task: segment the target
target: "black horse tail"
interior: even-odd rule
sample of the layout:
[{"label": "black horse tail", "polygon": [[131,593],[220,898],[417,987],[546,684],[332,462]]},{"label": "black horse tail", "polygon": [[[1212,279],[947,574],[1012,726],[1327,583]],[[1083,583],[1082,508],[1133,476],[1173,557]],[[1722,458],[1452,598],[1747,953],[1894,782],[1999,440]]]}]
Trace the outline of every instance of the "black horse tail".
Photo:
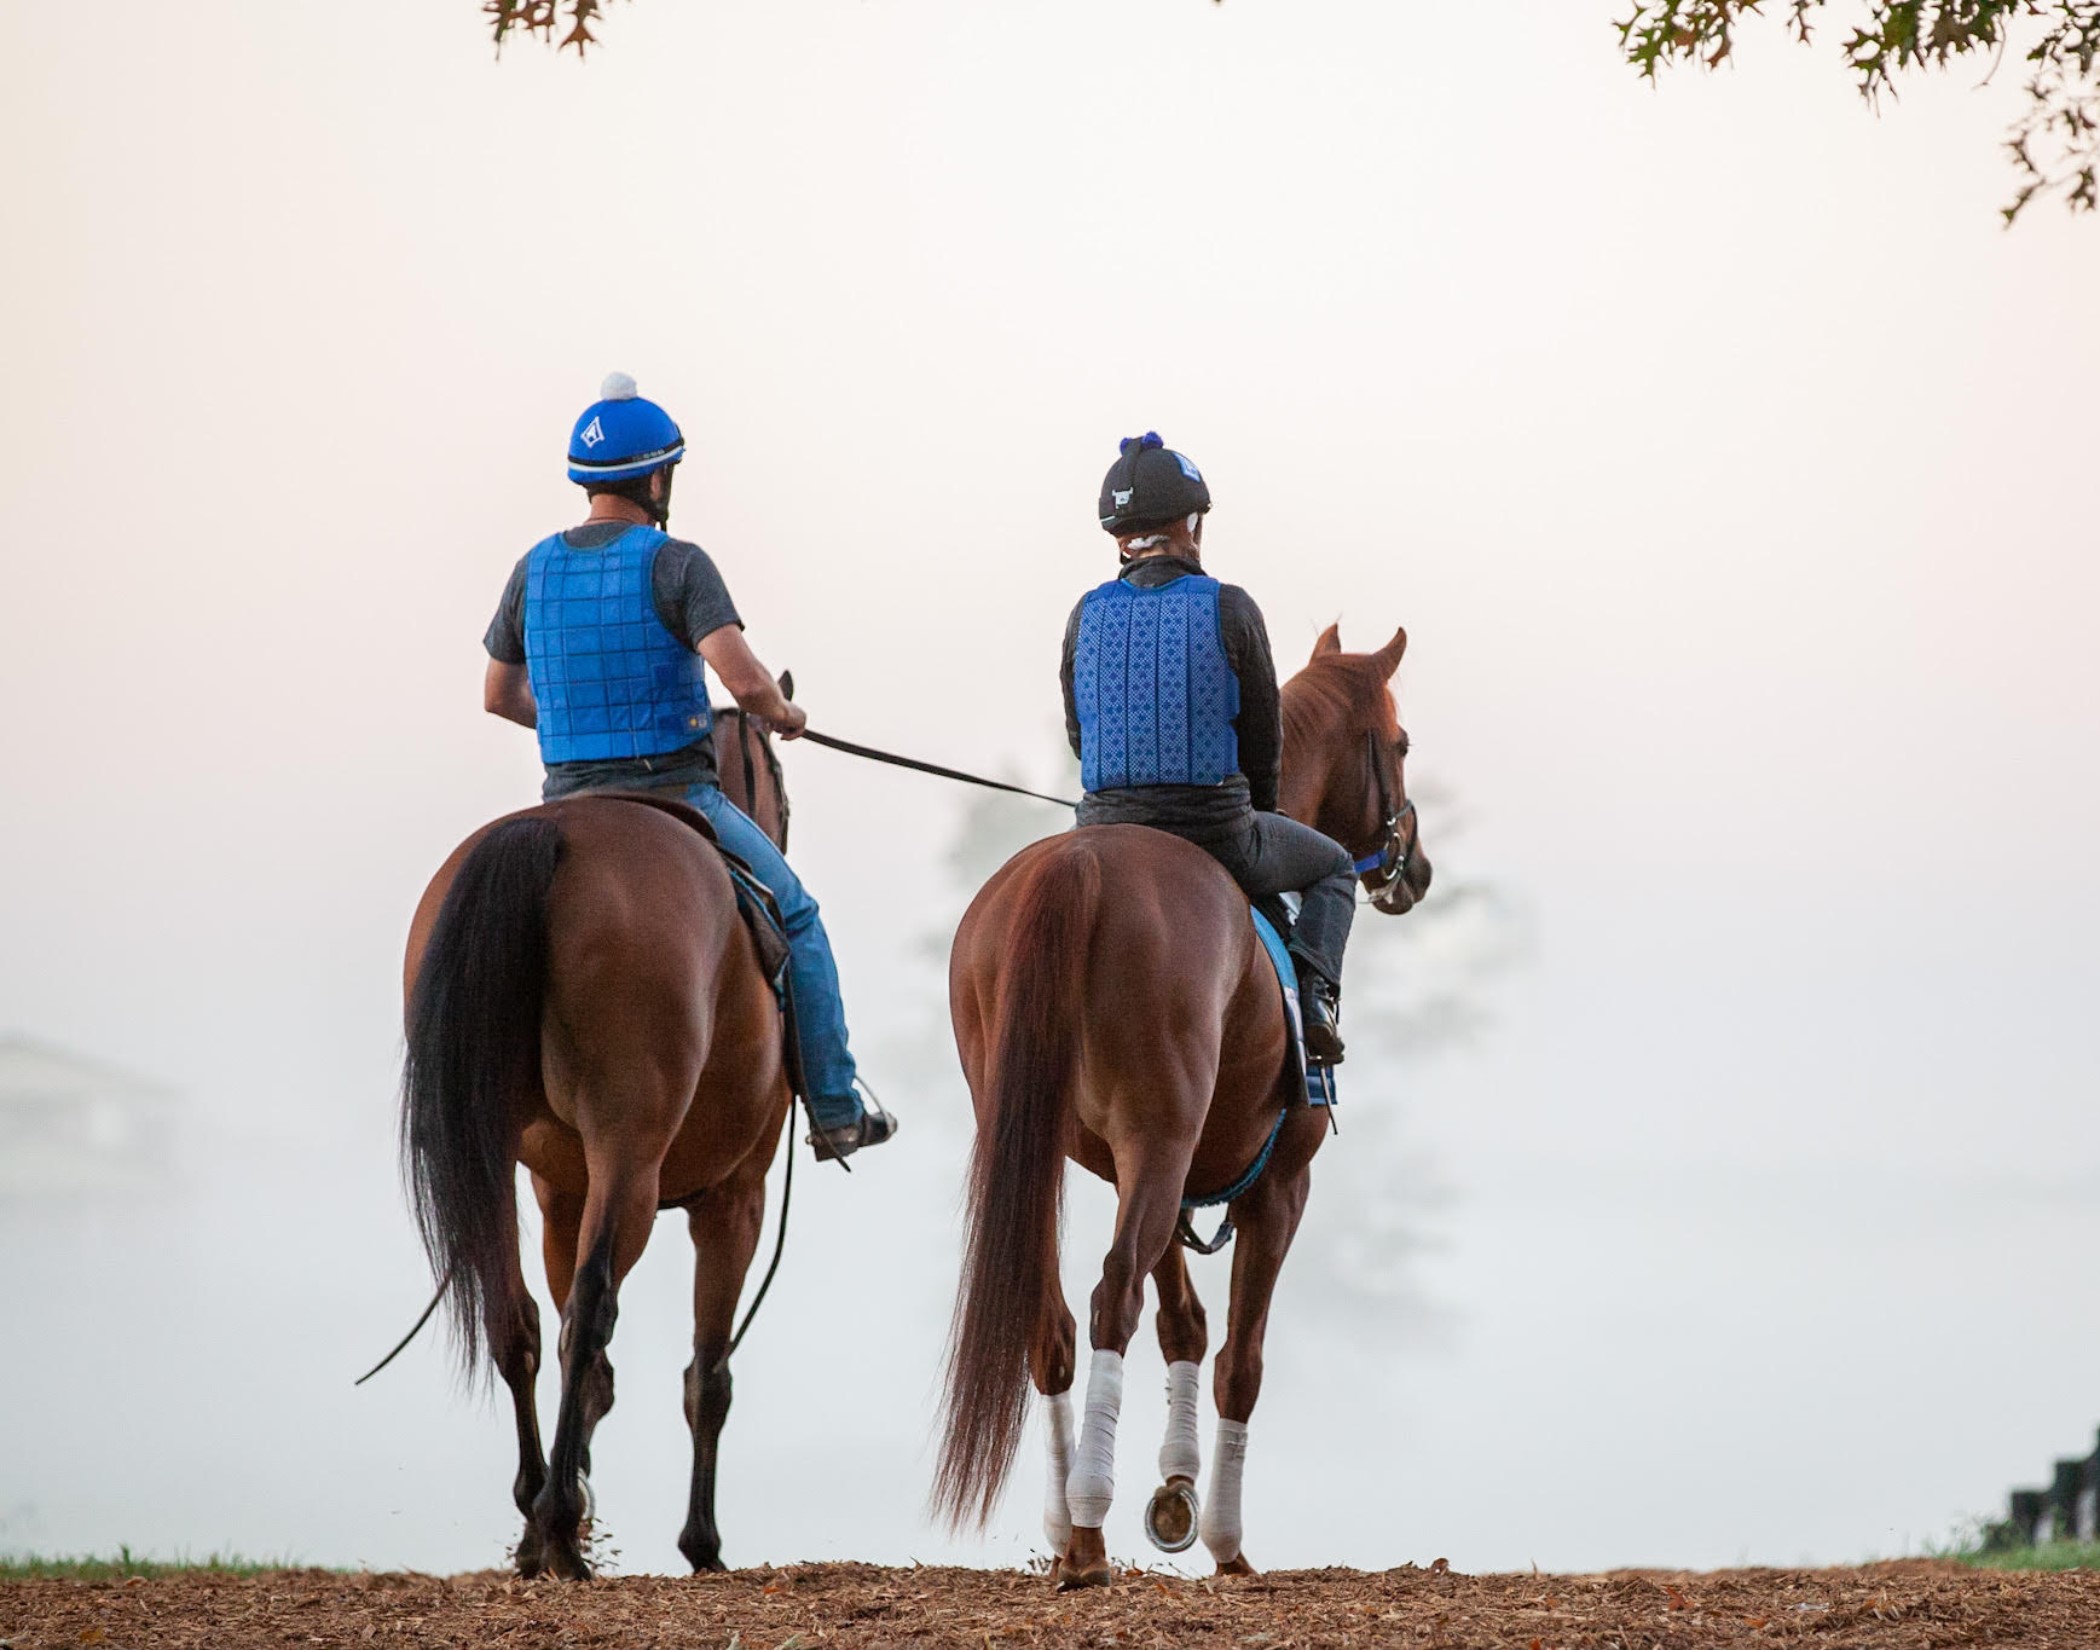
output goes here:
[{"label": "black horse tail", "polygon": [[467,1375],[477,1372],[485,1346],[484,1325],[492,1309],[508,1311],[519,1270],[513,1102],[538,1088],[547,951],[545,907],[563,848],[561,827],[545,816],[524,816],[496,824],[466,857],[445,897],[410,994],[402,1091],[401,1135],[404,1171],[419,1232],[435,1276],[444,1284],[451,1322]]},{"label": "black horse tail", "polygon": [[1061,846],[1019,895],[1006,939],[998,1013],[988,1047],[989,1117],[977,1136],[968,1183],[966,1248],[947,1361],[944,1432],[936,1474],[933,1506],[954,1527],[984,1525],[994,1510],[1013,1463],[1028,1411],[1030,1346],[1047,1312],[1057,1276],[1065,1153],[1088,966],[1088,945],[1101,897],[1100,868],[1089,851]]}]

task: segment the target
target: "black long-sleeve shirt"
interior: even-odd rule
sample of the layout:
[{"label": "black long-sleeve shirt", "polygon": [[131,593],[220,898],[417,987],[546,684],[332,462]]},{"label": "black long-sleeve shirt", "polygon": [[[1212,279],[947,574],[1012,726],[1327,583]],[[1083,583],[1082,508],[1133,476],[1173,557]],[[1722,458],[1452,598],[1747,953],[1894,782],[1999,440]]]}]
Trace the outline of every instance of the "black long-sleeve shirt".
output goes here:
[{"label": "black long-sleeve shirt", "polygon": [[[1235,725],[1241,771],[1215,786],[1151,785],[1088,793],[1080,810],[1080,823],[1168,823],[1188,828],[1230,824],[1250,807],[1267,813],[1277,807],[1282,738],[1279,688],[1263,615],[1246,590],[1224,583],[1219,592],[1219,619],[1226,656],[1240,683],[1240,706]],[[1064,638],[1060,673],[1068,740],[1076,756],[1082,749],[1074,682],[1074,661],[1084,599],[1070,615]],[[1203,571],[1195,562],[1175,556],[1151,556],[1132,561],[1120,576],[1132,584],[1151,589]]]}]

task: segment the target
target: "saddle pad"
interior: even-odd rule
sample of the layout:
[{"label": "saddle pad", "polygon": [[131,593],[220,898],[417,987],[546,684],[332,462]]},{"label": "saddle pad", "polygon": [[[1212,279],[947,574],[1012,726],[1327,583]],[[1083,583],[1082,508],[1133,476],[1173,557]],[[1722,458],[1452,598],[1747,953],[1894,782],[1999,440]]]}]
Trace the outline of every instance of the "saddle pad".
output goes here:
[{"label": "saddle pad", "polygon": [[1250,906],[1250,915],[1258,937],[1279,981],[1289,1032],[1289,1058],[1310,1106],[1329,1106],[1338,1099],[1332,1068],[1311,1065],[1305,1055],[1302,1013],[1297,986],[1295,965],[1279,927],[1258,907]]}]

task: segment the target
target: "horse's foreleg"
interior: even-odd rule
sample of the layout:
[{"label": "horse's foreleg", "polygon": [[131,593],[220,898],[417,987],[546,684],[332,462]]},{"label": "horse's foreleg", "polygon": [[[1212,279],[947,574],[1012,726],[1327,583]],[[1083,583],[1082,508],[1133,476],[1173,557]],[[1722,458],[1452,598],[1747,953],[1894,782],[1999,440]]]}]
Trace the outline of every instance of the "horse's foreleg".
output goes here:
[{"label": "horse's foreleg", "polygon": [[1161,1347],[1167,1366],[1167,1427],[1159,1459],[1161,1486],[1154,1491],[1144,1519],[1147,1536],[1161,1550],[1176,1554],[1193,1545],[1197,1534],[1198,1504],[1196,1484],[1201,1468],[1198,1422],[1199,1367],[1207,1349],[1207,1318],[1189,1276],[1182,1246],[1172,1243],[1153,1271],[1158,1300],[1156,1321]]},{"label": "horse's foreleg", "polygon": [[693,1360],[685,1372],[685,1412],[694,1448],[688,1515],[677,1545],[695,1571],[723,1570],[715,1506],[719,1438],[731,1403],[732,1383],[727,1357],[741,1291],[761,1236],[765,1197],[765,1174],[776,1132],[730,1181],[707,1190],[689,1213],[689,1229],[695,1250],[695,1335]]},{"label": "horse's foreleg", "polygon": [[534,1503],[533,1516],[548,1567],[563,1579],[586,1579],[591,1572],[582,1550],[581,1527],[592,1512],[586,1480],[591,1432],[613,1402],[612,1372],[607,1350],[617,1316],[617,1289],[646,1244],[656,1204],[656,1175],[619,1165],[595,1165],[575,1245],[582,1252],[567,1292],[559,1348],[562,1370],[562,1392],[547,1480]]},{"label": "horse's foreleg", "polygon": [[1044,1506],[1044,1530],[1054,1562],[1060,1562],[1071,1541],[1072,1521],[1068,1499],[1068,1482],[1073,1462],[1074,1430],[1070,1391],[1076,1375],[1076,1324],[1063,1293],[1062,1284],[1053,1271],[1048,1281],[1048,1300],[1029,1355],[1032,1381],[1046,1399],[1047,1469]]},{"label": "horse's foreleg", "polygon": [[1172,1241],[1190,1154],[1188,1147],[1156,1146],[1117,1157],[1118,1225],[1093,1297],[1090,1324],[1091,1358],[1086,1398],[1067,1493],[1073,1528],[1059,1581],[1064,1588],[1104,1585],[1112,1579],[1102,1529],[1112,1500],[1115,1439],[1122,1396],[1123,1356],[1142,1316],[1144,1278],[1161,1260]]},{"label": "horse's foreleg", "polygon": [[1263,1369],[1263,1346],[1275,1283],[1300,1221],[1310,1188],[1309,1166],[1290,1174],[1271,1173],[1232,1206],[1237,1229],[1227,1333],[1216,1364],[1215,1393],[1219,1416],[1209,1495],[1202,1510],[1200,1533],[1221,1574],[1252,1574],[1242,1549],[1241,1489],[1249,1420],[1259,1394]]}]

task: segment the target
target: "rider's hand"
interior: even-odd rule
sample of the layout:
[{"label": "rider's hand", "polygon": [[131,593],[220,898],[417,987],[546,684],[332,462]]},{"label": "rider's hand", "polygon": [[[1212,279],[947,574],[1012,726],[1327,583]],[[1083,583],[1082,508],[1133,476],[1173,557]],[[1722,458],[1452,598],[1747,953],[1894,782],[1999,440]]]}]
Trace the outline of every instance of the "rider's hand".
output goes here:
[{"label": "rider's hand", "polygon": [[791,701],[782,700],[785,714],[775,713],[766,718],[771,730],[784,740],[792,740],[799,737],[806,728],[808,718],[802,707]]}]

